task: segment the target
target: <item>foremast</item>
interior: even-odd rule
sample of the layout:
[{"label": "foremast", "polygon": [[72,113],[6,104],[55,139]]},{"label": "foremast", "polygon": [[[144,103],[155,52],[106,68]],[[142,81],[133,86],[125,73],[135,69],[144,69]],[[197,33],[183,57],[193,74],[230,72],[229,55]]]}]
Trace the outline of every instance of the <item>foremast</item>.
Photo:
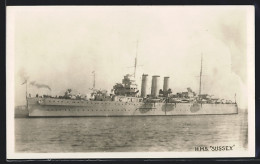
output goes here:
[{"label": "foremast", "polygon": [[21,85],[25,84],[26,86],[25,96],[26,100],[26,107],[28,111],[28,102],[27,89],[27,82],[28,80],[26,78],[25,80]]},{"label": "foremast", "polygon": [[95,89],[95,71],[91,72],[93,73],[93,89]]},{"label": "foremast", "polygon": [[134,79],[136,77],[136,73],[137,63],[137,59],[138,45],[138,41],[137,39],[136,52],[135,62],[134,69]]}]

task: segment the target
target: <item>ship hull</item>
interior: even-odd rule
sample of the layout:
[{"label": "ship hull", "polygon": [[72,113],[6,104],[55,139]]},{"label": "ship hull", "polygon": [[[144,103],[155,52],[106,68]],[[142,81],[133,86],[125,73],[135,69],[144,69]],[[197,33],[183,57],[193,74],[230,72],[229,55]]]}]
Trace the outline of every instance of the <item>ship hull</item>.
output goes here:
[{"label": "ship hull", "polygon": [[126,102],[104,101],[90,101],[78,100],[56,99],[41,99],[33,98],[28,100],[29,117],[72,117],[95,116],[146,116],[177,115],[192,115],[223,114],[238,114],[238,109],[236,104],[203,104],[181,103],[155,103],[133,102]]}]

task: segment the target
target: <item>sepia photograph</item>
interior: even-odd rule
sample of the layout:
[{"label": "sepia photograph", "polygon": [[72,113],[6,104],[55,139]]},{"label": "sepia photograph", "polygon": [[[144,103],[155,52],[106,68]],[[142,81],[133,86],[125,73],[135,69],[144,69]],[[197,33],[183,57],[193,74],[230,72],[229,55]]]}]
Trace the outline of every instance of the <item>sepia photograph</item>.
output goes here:
[{"label": "sepia photograph", "polygon": [[23,159],[132,158],[182,158],[255,157],[255,74],[254,6],[241,6],[8,6],[6,21],[6,54],[7,86],[6,91],[7,103],[7,159]]}]

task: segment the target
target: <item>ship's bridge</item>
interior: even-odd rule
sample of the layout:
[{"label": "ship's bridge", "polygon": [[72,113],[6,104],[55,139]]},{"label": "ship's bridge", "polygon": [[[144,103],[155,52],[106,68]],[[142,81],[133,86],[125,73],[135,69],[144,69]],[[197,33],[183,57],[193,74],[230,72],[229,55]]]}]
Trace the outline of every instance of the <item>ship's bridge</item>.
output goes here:
[{"label": "ship's bridge", "polygon": [[113,88],[115,90],[115,94],[117,95],[132,96],[136,96],[138,92],[137,87],[137,85],[134,78],[129,74],[127,74],[127,76],[126,74],[122,80],[122,85],[121,83],[117,83]]}]

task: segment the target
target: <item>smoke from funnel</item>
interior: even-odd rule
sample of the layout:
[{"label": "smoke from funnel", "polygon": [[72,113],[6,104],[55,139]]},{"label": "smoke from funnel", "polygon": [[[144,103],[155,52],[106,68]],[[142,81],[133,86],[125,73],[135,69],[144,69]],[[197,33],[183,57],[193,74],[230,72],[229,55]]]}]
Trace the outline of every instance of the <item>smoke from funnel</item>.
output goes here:
[{"label": "smoke from funnel", "polygon": [[193,92],[191,88],[189,88],[191,87],[187,88],[188,92]]},{"label": "smoke from funnel", "polygon": [[37,81],[34,81],[30,82],[30,85],[34,86],[38,88],[46,88],[50,90],[51,92],[51,89],[48,85],[44,84],[40,84],[35,82]]}]

